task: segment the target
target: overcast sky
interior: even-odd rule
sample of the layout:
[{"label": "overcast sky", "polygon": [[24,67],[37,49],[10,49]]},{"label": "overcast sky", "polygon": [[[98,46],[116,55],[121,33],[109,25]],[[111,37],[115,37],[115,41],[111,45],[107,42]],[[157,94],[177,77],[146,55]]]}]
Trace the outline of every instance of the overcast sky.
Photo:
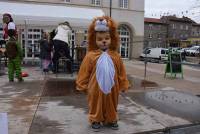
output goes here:
[{"label": "overcast sky", "polygon": [[[145,0],[145,17],[161,18],[160,17],[160,15],[171,15],[175,14],[180,17],[181,17],[183,13],[184,16],[192,17],[191,18],[200,23],[200,0]],[[197,5],[199,5],[199,8],[197,8]]]}]

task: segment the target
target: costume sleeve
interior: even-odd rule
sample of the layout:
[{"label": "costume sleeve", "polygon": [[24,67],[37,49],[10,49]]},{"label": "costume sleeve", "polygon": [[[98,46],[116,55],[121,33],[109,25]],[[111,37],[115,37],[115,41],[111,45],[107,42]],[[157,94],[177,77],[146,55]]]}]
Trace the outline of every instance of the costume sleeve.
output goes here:
[{"label": "costume sleeve", "polygon": [[129,86],[129,81],[128,81],[126,73],[125,68],[120,56],[119,57],[118,61],[119,59],[118,64],[119,62],[119,71],[118,78],[119,82],[120,90],[125,91],[123,90],[128,90]]},{"label": "costume sleeve", "polygon": [[89,79],[92,71],[91,60],[90,56],[87,54],[83,60],[81,65],[79,71],[76,81],[76,89],[82,91],[86,91],[88,86]]}]

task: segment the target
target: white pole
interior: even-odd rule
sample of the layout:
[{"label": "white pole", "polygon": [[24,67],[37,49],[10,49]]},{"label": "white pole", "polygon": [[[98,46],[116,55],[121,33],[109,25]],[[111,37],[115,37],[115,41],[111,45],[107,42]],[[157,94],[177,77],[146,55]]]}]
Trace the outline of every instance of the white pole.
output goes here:
[{"label": "white pole", "polygon": [[28,40],[28,33],[27,22],[28,21],[24,20],[25,24],[25,30],[24,28],[25,38],[25,47],[24,45],[25,49],[25,59],[28,57],[27,54]]}]

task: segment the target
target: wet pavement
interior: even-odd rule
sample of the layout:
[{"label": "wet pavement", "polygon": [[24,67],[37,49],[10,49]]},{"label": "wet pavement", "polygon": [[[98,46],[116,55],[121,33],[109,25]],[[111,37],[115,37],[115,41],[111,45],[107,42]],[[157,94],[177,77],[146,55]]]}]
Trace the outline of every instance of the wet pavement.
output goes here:
[{"label": "wet pavement", "polygon": [[[29,72],[29,77],[27,77],[23,83],[7,83],[7,75],[0,76],[0,113],[8,113],[8,120],[9,134],[91,134],[96,133],[119,134],[126,133],[124,134],[141,133],[151,133],[148,131],[156,131],[155,133],[162,132],[168,128],[185,125],[190,125],[195,122],[199,122],[199,97],[183,92],[181,92],[172,87],[168,87],[152,81],[143,81],[140,76],[136,77],[136,75],[128,75],[132,86],[128,92],[120,94],[118,107],[119,119],[119,130],[115,131],[104,126],[99,132],[94,132],[92,131],[88,122],[87,115],[88,110],[86,94],[75,91],[75,82],[76,74],[72,76],[63,74],[56,76],[52,74],[44,76],[37,67],[28,67],[23,69]],[[188,134],[195,134],[200,130],[200,126],[187,127]],[[174,134],[181,134],[186,127],[179,129],[171,129]]]},{"label": "wet pavement", "polygon": [[[45,92],[43,92],[43,96],[46,96],[41,98],[39,108],[38,106],[37,112],[31,126],[29,133],[32,134],[38,133],[36,134],[44,133],[53,134],[57,133],[62,134],[77,134],[98,133],[92,131],[88,122],[87,116],[88,110],[86,98],[86,94],[79,92],[75,90],[74,80],[70,79],[57,79],[53,78],[46,81],[45,88]],[[105,132],[106,133],[115,133],[117,134],[134,132],[147,131],[159,128],[163,128],[163,126],[155,121],[150,119],[151,117],[132,104],[122,96],[120,96],[120,102],[118,110],[119,110],[119,114],[120,120],[119,119],[120,130],[114,131],[104,126],[99,133]]]},{"label": "wet pavement", "polygon": [[139,103],[147,106],[147,107],[155,109],[164,113],[169,114],[173,116],[180,117],[188,120],[194,123],[196,122],[200,122],[200,112],[199,114],[200,108],[200,98],[196,96],[186,93],[178,91],[174,91],[168,90],[170,91],[164,90],[164,92],[161,88],[161,91],[152,91],[144,93],[135,93],[132,95],[127,95],[132,97],[130,98]]}]

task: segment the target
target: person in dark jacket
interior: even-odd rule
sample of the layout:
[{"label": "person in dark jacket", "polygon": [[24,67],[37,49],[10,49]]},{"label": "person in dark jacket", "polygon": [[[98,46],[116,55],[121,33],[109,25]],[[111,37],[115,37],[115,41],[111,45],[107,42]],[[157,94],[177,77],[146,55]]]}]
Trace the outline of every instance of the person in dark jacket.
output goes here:
[{"label": "person in dark jacket", "polygon": [[42,39],[40,41],[40,58],[42,62],[42,66],[43,72],[48,72],[49,70],[49,65],[51,62],[51,54],[52,48],[49,42],[48,41],[48,34],[45,32],[43,32],[42,35]]}]

